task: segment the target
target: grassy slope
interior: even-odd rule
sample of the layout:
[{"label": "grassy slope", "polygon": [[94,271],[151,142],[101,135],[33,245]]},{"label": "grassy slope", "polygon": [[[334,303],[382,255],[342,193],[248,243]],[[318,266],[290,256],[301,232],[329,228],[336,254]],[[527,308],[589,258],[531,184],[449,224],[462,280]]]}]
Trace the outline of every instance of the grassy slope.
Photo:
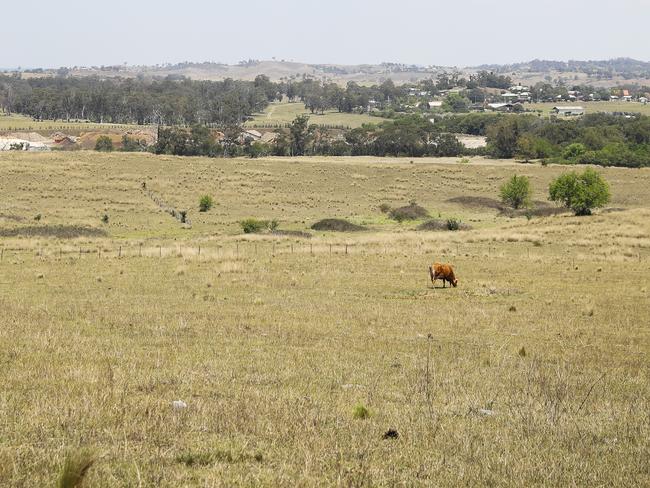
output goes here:
[{"label": "grassy slope", "polygon": [[0,114],[0,131],[32,131],[46,134],[56,131],[62,131],[68,134],[76,135],[81,132],[91,130],[114,129],[126,130],[130,128],[136,128],[139,126],[131,125],[107,124],[102,124],[81,122],[51,121],[53,120],[36,121],[28,117],[20,115],[9,115]]},{"label": "grassy slope", "polygon": [[650,115],[650,105],[646,105],[636,102],[622,102],[613,101],[609,102],[568,102],[546,103],[540,103],[526,104],[524,108],[534,110],[542,110],[546,116],[554,106],[582,106],[586,113],[607,112],[623,112],[640,113],[644,115]]},{"label": "grassy slope", "polygon": [[[109,213],[108,238],[69,240],[2,238],[6,250],[0,268],[0,479],[3,485],[52,485],[66,453],[81,446],[93,447],[100,458],[89,472],[90,486],[142,485],[421,485],[576,485],[639,486],[650,482],[647,359],[650,348],[648,288],[650,284],[650,212],[647,195],[650,171],[603,170],[614,188],[614,206],[629,209],[580,219],[567,215],[541,219],[505,219],[486,207],[467,209],[446,201],[458,195],[493,196],[499,183],[514,171],[530,175],[541,199],[546,182],[564,168],[508,165],[409,164],[404,160],[348,159],[214,160],[80,153],[7,155],[0,160],[0,229],[33,224],[32,215],[42,213],[41,225],[64,223],[100,226],[99,215]],[[344,236],[322,235],[313,238],[313,257],[303,241],[256,238],[234,243],[235,221],[249,215],[280,218],[284,227],[304,228],[317,218],[333,216],[370,221],[375,232]],[[474,219],[478,230],[455,233],[418,233],[384,221],[375,208],[380,201],[400,204],[412,197],[432,211]],[[194,228],[184,231],[170,216],[160,213],[138,186],[143,179],[171,203],[191,207],[203,191],[213,193],[219,205],[206,215],[192,214]],[[434,258],[453,262],[458,272],[459,289],[428,289],[426,267]],[[103,255],[57,255],[57,248],[78,245],[106,250]],[[118,243],[134,251],[140,241],[152,258],[115,257]],[[353,420],[352,409],[361,402],[373,412],[368,420]],[[399,440],[381,440],[389,427],[399,430]],[[186,400],[187,410],[173,412],[171,400]],[[152,253],[159,241],[166,247],[165,258]],[[189,251],[200,243],[208,250],[199,257]]]}]

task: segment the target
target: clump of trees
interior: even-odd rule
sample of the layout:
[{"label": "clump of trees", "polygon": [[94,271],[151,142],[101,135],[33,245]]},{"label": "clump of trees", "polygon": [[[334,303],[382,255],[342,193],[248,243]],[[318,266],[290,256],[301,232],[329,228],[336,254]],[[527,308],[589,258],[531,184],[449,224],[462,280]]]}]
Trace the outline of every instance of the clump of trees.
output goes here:
[{"label": "clump of trees", "polygon": [[109,136],[100,136],[97,140],[95,146],[95,151],[106,152],[111,152],[114,148],[112,140]]}]

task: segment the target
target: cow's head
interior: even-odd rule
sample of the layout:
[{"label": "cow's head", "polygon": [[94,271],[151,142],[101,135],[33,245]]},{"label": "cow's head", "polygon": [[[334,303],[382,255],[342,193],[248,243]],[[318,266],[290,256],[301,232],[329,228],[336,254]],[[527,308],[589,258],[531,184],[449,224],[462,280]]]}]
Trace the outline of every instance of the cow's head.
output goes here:
[{"label": "cow's head", "polygon": [[454,287],[457,287],[458,283],[458,279],[455,279],[451,282]]}]

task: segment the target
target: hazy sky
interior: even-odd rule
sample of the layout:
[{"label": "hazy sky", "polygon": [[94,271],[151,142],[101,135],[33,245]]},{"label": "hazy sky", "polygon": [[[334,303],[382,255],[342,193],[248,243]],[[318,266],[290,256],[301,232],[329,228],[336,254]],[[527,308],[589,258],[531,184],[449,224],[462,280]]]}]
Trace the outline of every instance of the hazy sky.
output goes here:
[{"label": "hazy sky", "polygon": [[318,63],[377,63],[382,61],[457,66],[524,61],[536,58],[566,60],[571,59],[600,59],[624,56],[650,60],[650,0],[619,0],[612,2],[601,0],[548,0],[533,2],[522,0],[463,0],[459,1],[415,0],[325,0],[317,2],[293,0],[228,0],[110,0],[101,2],[89,0],[1,0],[0,67],[53,67],[78,65],[141,64],[187,61],[217,61],[233,63],[243,59],[282,59]]}]

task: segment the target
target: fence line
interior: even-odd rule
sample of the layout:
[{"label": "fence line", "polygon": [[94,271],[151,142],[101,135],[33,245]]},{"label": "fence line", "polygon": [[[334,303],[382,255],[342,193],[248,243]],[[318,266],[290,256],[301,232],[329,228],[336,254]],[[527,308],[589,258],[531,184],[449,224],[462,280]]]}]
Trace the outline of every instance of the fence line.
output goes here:
[{"label": "fence line", "polygon": [[[42,259],[59,259],[75,258],[79,260],[95,258],[100,259],[146,258],[151,259],[178,258],[204,260],[236,260],[285,255],[330,256],[371,255],[397,256],[395,255],[433,257],[439,260],[468,257],[484,257],[490,259],[520,259],[533,260],[542,258],[549,259],[549,253],[544,250],[528,245],[503,246],[479,243],[414,243],[402,246],[392,246],[379,243],[320,242],[282,242],[238,241],[230,244],[208,245],[195,243],[167,244],[136,244],[112,243],[107,245],[83,246],[73,246],[69,245],[40,247],[0,247],[0,263],[10,260],[14,256],[33,255]],[[596,261],[620,260],[644,262],[647,258],[640,251],[635,255],[626,254],[614,255],[594,255]],[[578,252],[570,255],[551,253],[551,264],[566,264],[575,267],[576,261],[586,261]]]}]

